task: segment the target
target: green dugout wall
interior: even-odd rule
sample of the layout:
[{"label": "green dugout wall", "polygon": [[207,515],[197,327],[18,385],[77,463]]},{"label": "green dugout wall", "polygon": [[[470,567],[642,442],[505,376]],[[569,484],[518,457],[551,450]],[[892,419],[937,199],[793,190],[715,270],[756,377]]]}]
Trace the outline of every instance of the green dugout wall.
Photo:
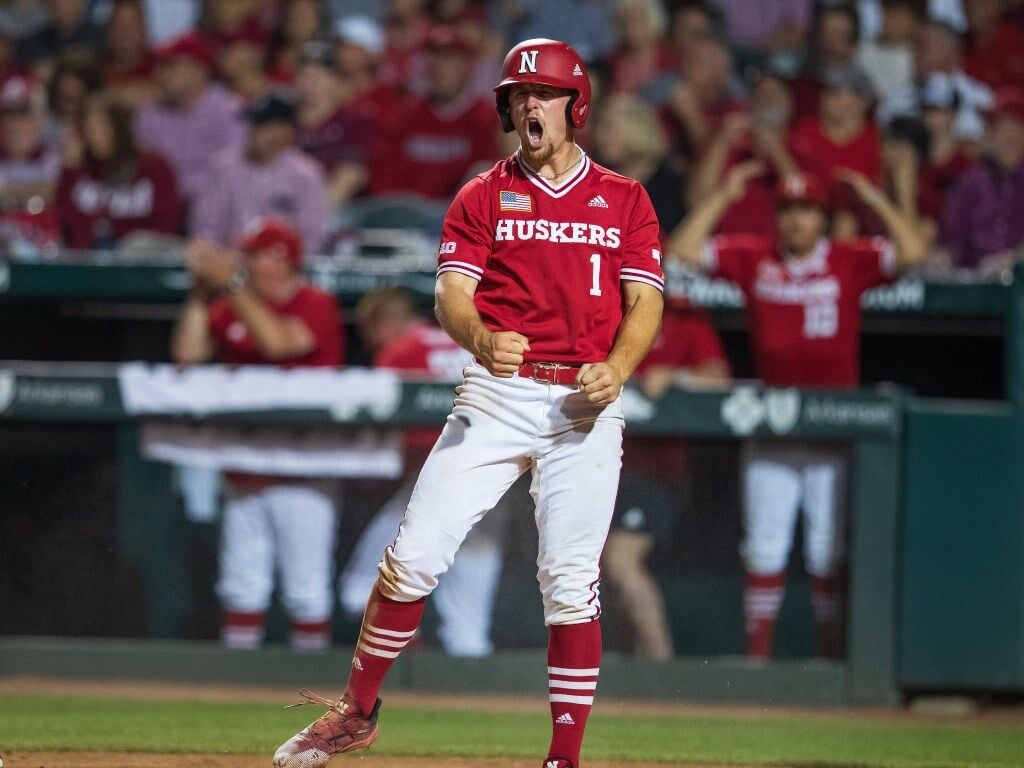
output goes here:
[{"label": "green dugout wall", "polygon": [[[855,471],[852,520],[850,606],[847,658],[842,663],[807,659],[754,666],[741,659],[691,659],[667,666],[611,660],[605,679],[617,680],[623,695],[841,705],[848,703],[893,704],[899,696],[896,668],[896,571],[904,402],[901,392],[890,390],[851,392],[778,390],[743,385],[712,393],[671,390],[656,401],[631,388],[624,395],[625,413],[632,433],[738,439],[757,437],[840,440],[853,445]],[[115,366],[11,363],[0,366],[1,418],[29,422],[96,421],[115,424],[119,431],[118,508],[120,545],[126,555],[134,557],[146,588],[149,634],[153,637],[175,637],[188,601],[184,572],[175,566],[181,532],[167,493],[167,467],[139,459],[135,419],[124,412]],[[385,414],[346,410],[201,414],[206,419],[253,420],[301,424],[333,422],[343,429],[351,426],[440,424],[450,410],[452,385],[406,381],[392,411]],[[408,661],[407,677],[418,687],[445,689],[471,679],[477,689],[518,690],[519,683],[477,669],[472,677],[453,676],[447,660],[435,659],[427,664]],[[48,651],[6,644],[7,664],[44,673]],[[66,660],[70,651],[56,643],[48,654]],[[114,664],[99,648],[102,670]],[[162,662],[154,655],[148,659],[160,669]],[[535,660],[542,666],[542,651]]]}]

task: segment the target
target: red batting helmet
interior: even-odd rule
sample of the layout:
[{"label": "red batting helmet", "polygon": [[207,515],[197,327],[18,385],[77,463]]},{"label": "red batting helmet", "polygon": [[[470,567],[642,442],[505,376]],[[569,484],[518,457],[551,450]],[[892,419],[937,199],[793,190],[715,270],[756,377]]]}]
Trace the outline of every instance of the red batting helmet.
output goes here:
[{"label": "red batting helmet", "polygon": [[502,79],[495,88],[497,109],[503,130],[508,133],[514,130],[510,112],[509,91],[512,85],[519,83],[539,84],[568,89],[575,92],[567,104],[566,118],[568,123],[579,129],[585,126],[589,112],[591,91],[586,65],[580,56],[568,43],[548,39],[538,38],[524,41],[512,48],[505,58],[502,68]]}]

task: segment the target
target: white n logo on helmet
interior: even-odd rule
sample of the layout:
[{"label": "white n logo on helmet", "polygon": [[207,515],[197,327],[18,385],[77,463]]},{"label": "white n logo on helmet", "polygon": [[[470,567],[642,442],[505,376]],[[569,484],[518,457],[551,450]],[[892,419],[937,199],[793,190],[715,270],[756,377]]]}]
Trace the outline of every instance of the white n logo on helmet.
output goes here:
[{"label": "white n logo on helmet", "polygon": [[537,71],[537,62],[538,50],[533,50],[531,51],[522,51],[520,55],[521,56],[519,74],[531,73],[536,75]]}]

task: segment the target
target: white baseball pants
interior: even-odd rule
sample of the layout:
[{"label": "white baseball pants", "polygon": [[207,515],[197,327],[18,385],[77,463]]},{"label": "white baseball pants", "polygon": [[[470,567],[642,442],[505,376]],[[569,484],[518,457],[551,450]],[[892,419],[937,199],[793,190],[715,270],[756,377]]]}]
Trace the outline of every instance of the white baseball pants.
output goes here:
[{"label": "white baseball pants", "polygon": [[[453,564],[440,580],[433,597],[440,621],[438,634],[445,651],[450,655],[462,657],[480,657],[489,655],[494,651],[490,638],[494,601],[502,566],[507,516],[500,502],[496,508],[488,512],[482,521],[471,530],[455,557]],[[344,611],[352,615],[361,615],[377,579],[381,553],[394,542],[412,495],[413,482],[409,480],[380,509],[361,536],[338,580],[339,601]]]},{"label": "white baseball pants", "polygon": [[834,574],[845,558],[845,505],[847,474],[847,460],[843,448],[800,443],[788,444],[756,441],[745,446],[743,471],[745,536],[740,550],[748,571],[757,575],[784,572],[793,544],[798,513],[803,511],[804,559],[807,572],[813,576],[826,577]]},{"label": "white baseball pants", "polygon": [[263,613],[269,608],[273,590],[275,569],[279,574],[282,601],[292,620],[303,623],[323,621],[331,616],[333,569],[336,535],[336,519],[334,502],[326,484],[277,484],[254,493],[232,493],[225,504],[221,533],[220,573],[215,591],[227,611],[242,613]]},{"label": "white baseball pants", "polygon": [[621,399],[606,407],[593,406],[574,386],[547,384],[518,376],[507,379],[495,377],[475,363],[466,369],[466,379],[457,389],[456,405],[420,474],[394,546],[387,549],[380,565],[381,585],[387,596],[410,601],[429,595],[438,585],[438,577],[451,567],[456,552],[471,529],[525,470],[532,470],[531,494],[536,504],[535,518],[539,533],[538,572],[546,625],[582,623],[599,615],[599,560],[611,521],[620,470],[623,421]]}]

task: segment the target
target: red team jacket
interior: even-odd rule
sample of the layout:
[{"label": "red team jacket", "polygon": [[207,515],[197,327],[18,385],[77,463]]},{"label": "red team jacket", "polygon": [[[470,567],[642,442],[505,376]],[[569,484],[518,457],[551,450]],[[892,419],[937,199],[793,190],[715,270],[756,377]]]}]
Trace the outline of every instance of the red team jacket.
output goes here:
[{"label": "red team jacket", "polygon": [[658,222],[646,190],[637,182],[595,164],[585,154],[576,172],[557,188],[525,166],[517,153],[466,184],[452,203],[442,228],[438,273],[457,272],[481,281],[473,299],[484,323],[492,330],[513,330],[525,335],[532,349],[525,356],[527,361],[552,361],[576,365],[606,360],[623,315],[620,281],[637,281],[664,289]]},{"label": "red team jacket", "polygon": [[340,311],[334,297],[312,286],[304,285],[286,302],[268,305],[275,314],[286,317],[296,317],[302,320],[314,335],[317,344],[312,351],[303,357],[280,361],[272,361],[263,356],[245,326],[238,318],[229,300],[224,296],[212,302],[208,311],[210,327],[217,349],[216,356],[218,361],[233,365],[277,365],[284,368],[307,366],[341,366],[344,358],[344,340],[342,336]]},{"label": "red team jacket", "polygon": [[[220,297],[211,304],[208,310],[210,329],[216,345],[216,357],[218,361],[233,365],[262,364],[291,368],[306,366],[342,366],[344,341],[341,330],[340,310],[334,297],[312,286],[304,285],[288,300],[279,304],[270,303],[269,307],[276,315],[300,318],[314,335],[316,342],[313,351],[302,357],[279,361],[272,361],[263,356],[245,326],[238,318],[227,297]],[[235,472],[227,472],[226,477],[236,488],[249,492],[255,492],[279,482],[280,478]]]},{"label": "red team jacket", "polygon": [[800,386],[830,388],[856,387],[859,380],[859,356],[862,313],[861,296],[867,290],[896,278],[895,252],[890,242],[882,239],[856,239],[841,241],[821,240],[810,256],[800,261],[782,258],[773,239],[748,235],[729,235],[712,238],[704,254],[705,266],[711,272],[738,284],[747,301],[746,316],[757,374],[768,386]]}]

